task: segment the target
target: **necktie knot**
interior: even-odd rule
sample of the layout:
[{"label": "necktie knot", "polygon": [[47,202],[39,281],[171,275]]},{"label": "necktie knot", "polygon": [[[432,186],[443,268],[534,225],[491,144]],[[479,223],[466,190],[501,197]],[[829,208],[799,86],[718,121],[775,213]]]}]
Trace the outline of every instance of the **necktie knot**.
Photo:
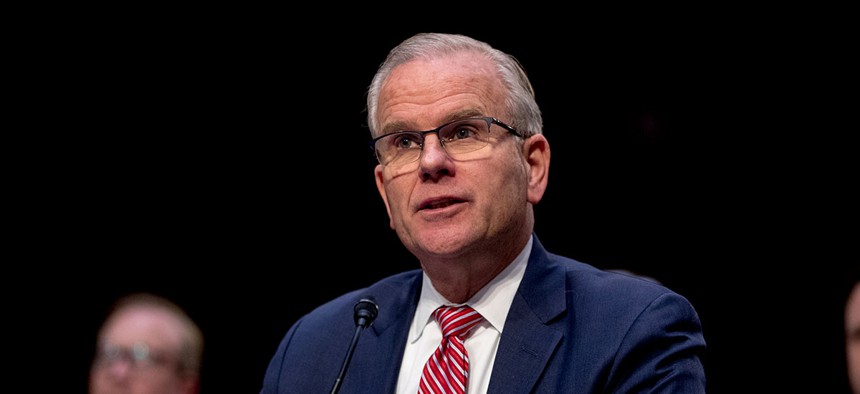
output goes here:
[{"label": "necktie knot", "polygon": [[473,328],[481,322],[483,318],[479,313],[469,306],[441,306],[434,312],[434,316],[441,328],[442,333],[445,338],[452,336],[456,336],[462,338]]},{"label": "necktie knot", "polygon": [[464,339],[470,331],[483,320],[482,316],[470,306],[442,306],[432,313],[441,328],[443,338],[440,344],[425,365],[419,385],[419,394],[463,394],[467,393],[469,370],[469,358]]}]

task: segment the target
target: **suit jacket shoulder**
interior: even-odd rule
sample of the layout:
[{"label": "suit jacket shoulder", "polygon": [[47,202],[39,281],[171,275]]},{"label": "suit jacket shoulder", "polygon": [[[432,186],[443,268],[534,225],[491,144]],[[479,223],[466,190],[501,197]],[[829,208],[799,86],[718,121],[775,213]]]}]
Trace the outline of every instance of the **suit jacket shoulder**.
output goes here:
[{"label": "suit jacket shoulder", "polygon": [[600,393],[605,392],[674,392],[695,393],[704,392],[705,379],[702,361],[705,347],[701,324],[693,307],[684,297],[657,283],[639,277],[601,270],[582,262],[547,252],[535,237],[527,268],[508,315],[495,361],[489,391],[502,393],[533,392],[541,393],[566,392]]}]

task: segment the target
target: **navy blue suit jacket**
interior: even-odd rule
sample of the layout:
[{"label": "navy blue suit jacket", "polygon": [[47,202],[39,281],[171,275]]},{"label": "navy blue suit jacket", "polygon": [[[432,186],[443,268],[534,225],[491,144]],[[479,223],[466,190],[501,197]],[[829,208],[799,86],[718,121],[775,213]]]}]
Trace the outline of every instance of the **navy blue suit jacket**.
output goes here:
[{"label": "navy blue suit jacket", "polygon": [[[699,318],[691,304],[680,295],[654,282],[632,276],[599,270],[592,266],[547,252],[535,237],[527,268],[510,309],[500,341],[489,385],[489,393],[705,393],[705,375],[703,365],[705,343]],[[320,306],[297,321],[286,333],[266,371],[261,393],[330,393],[356,330],[353,308],[361,298],[373,298],[379,306],[378,316],[370,327],[362,330],[339,393],[394,393],[409,329],[418,301],[422,280],[421,270],[412,270],[383,279],[369,287],[350,292]]]}]

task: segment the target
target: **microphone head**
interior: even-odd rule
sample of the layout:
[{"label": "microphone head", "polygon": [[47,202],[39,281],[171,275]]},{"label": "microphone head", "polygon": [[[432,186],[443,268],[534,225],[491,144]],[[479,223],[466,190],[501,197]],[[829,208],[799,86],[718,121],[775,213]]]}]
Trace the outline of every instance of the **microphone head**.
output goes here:
[{"label": "microphone head", "polygon": [[366,328],[372,324],[378,313],[378,306],[372,299],[364,298],[354,305],[354,318],[356,325]]}]

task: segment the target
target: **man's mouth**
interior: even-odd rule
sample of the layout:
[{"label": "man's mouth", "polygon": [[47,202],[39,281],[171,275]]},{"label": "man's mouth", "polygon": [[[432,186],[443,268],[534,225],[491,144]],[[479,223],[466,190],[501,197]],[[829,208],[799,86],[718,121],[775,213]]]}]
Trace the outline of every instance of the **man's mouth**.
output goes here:
[{"label": "man's mouth", "polygon": [[434,209],[438,209],[442,208],[458,203],[462,202],[461,200],[451,199],[442,199],[440,200],[432,201],[422,206],[420,210]]}]

